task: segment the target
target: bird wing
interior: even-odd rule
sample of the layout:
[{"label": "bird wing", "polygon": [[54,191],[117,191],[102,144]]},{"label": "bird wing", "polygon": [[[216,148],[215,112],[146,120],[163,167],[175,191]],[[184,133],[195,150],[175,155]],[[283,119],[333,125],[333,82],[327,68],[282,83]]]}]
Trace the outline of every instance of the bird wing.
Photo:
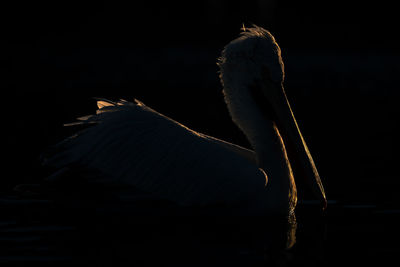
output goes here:
[{"label": "bird wing", "polygon": [[92,125],[81,132],[65,140],[56,146],[56,153],[46,159],[45,164],[60,168],[77,164],[91,170],[95,170],[100,173],[104,183],[109,183],[133,186],[142,191],[150,193],[157,198],[166,199],[182,205],[205,205],[213,203],[240,203],[257,194],[262,194],[266,184],[266,174],[260,170],[254,162],[254,153],[244,148],[198,133],[175,121],[157,112],[138,101],[134,103],[123,100],[116,102],[105,100],[99,100],[97,114],[78,118],[78,122],[68,125]]}]

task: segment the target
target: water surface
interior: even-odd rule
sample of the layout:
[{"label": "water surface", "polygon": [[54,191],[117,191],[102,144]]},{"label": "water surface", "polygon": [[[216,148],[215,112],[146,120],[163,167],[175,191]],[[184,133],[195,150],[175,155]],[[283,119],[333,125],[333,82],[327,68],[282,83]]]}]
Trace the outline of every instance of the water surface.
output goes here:
[{"label": "water surface", "polygon": [[289,222],[283,218],[202,216],[144,216],[125,212],[121,209],[113,208],[88,202],[70,206],[47,200],[29,200],[11,195],[3,195],[0,200],[1,217],[0,222],[1,266],[76,266],[80,264],[98,266],[335,266],[360,266],[373,263],[383,265],[393,262],[400,251],[398,226],[400,221],[400,209],[368,203],[343,203],[331,202],[327,210],[321,213],[312,202],[300,203],[296,213],[296,219]]}]

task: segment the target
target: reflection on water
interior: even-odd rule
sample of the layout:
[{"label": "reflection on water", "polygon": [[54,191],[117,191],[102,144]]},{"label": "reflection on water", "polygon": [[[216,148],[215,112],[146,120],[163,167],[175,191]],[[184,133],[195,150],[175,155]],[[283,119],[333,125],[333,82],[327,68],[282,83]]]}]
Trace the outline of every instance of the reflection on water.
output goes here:
[{"label": "reflection on water", "polygon": [[334,204],[323,214],[310,203],[304,203],[298,207],[296,217],[288,219],[280,218],[245,217],[188,216],[182,215],[173,217],[159,216],[138,216],[113,207],[92,203],[71,207],[48,201],[31,201],[21,200],[15,197],[1,197],[0,202],[2,216],[0,220],[0,242],[2,249],[0,255],[1,266],[27,266],[27,264],[38,263],[42,266],[75,266],[79,264],[102,266],[335,266],[358,266],[369,263],[386,264],[395,259],[400,251],[398,225],[400,218],[398,210],[394,208],[386,209],[374,205]]}]

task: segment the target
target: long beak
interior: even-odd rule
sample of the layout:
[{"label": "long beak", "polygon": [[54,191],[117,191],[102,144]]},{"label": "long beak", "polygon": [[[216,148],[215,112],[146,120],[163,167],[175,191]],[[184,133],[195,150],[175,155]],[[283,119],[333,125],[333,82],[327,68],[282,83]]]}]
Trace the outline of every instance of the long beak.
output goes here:
[{"label": "long beak", "polygon": [[295,177],[301,176],[304,177],[312,192],[321,202],[324,210],[327,206],[327,202],[324,189],[319,175],[312,157],[304,139],[302,135],[291,108],[282,84],[275,84],[268,80],[270,86],[266,86],[265,80],[263,81],[261,87],[264,97],[266,97],[272,106],[277,126],[282,136],[294,173]]}]

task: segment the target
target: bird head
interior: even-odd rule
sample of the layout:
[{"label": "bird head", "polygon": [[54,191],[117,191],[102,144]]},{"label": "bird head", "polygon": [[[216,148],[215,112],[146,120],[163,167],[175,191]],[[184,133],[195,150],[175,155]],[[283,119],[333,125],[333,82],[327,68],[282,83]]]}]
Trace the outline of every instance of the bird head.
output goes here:
[{"label": "bird head", "polygon": [[281,56],[281,50],[271,33],[260,27],[254,25],[248,29],[243,27],[242,32],[238,38],[230,42],[224,49],[218,63],[221,69],[221,73],[220,77],[223,85],[229,87],[248,86],[253,85],[254,81],[258,81],[263,79],[267,71],[268,75],[268,81],[275,84],[281,84],[284,79],[284,65]]},{"label": "bird head", "polygon": [[281,55],[281,50],[275,39],[270,32],[260,27],[254,25],[249,28],[243,27],[243,31],[238,38],[230,42],[224,49],[218,64],[220,68],[220,77],[224,90],[244,90],[249,92],[252,99],[265,118],[274,122],[278,129],[282,137],[289,160],[292,166],[295,178],[300,177],[304,178],[314,194],[321,202],[325,209],[327,203],[323,186],[314,162],[312,157],[299,128],[288,100],[283,86],[284,76],[284,66]]}]

